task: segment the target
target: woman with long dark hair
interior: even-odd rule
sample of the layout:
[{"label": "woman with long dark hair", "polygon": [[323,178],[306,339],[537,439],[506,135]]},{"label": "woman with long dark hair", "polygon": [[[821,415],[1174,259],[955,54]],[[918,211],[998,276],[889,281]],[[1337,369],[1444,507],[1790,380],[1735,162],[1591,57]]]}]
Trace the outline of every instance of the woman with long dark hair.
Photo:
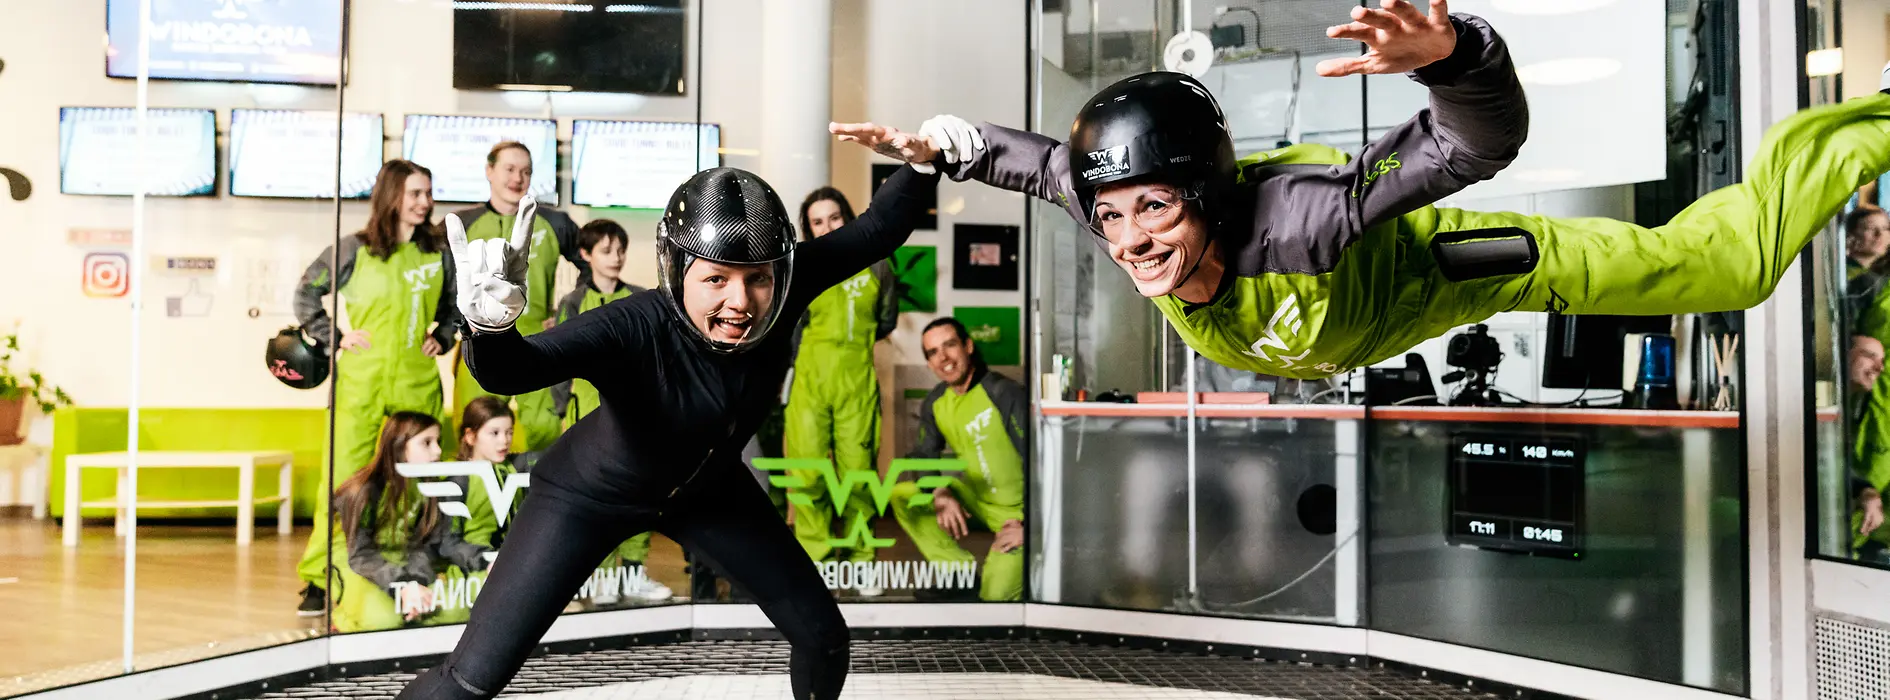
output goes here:
[{"label": "woman with long dark hair", "polygon": [[[383,418],[403,410],[440,418],[443,406],[440,372],[435,357],[454,347],[456,306],[450,283],[452,263],[442,237],[430,222],[433,207],[431,172],[405,159],[383,164],[371,196],[368,226],[321,253],[306,271],[295,294],[295,310],[305,332],[328,353],[331,340],[340,349],[335,376],[334,474],[343,480],[372,458]],[[321,615],[329,544],[327,498],[318,499],[314,532],[297,571],[306,584],[301,614]],[[332,292],[345,302],[350,329],[336,330],[322,299]]]},{"label": "woman with long dark hair", "polygon": [[464,620],[464,605],[442,611],[452,620],[440,620],[432,585],[453,567],[460,576],[483,569],[485,547],[463,541],[457,528],[448,525],[436,500],[421,495],[411,479],[398,473],[397,464],[438,462],[441,453],[439,420],[427,414],[401,411],[386,418],[374,457],[335,490],[336,533],[331,546],[349,554],[346,566],[337,567],[333,626],[341,632],[390,629],[409,624]]},{"label": "woman with long dark hair", "polygon": [[[831,459],[836,477],[844,481],[848,473],[858,471],[877,473],[877,451],[880,428],[880,394],[873,354],[874,344],[896,329],[898,305],[890,262],[881,260],[816,296],[797,328],[794,368],[784,413],[783,455],[792,459]],[[836,561],[837,554],[828,543],[835,538],[834,512],[846,513],[847,520],[839,524],[840,537],[858,527],[854,519],[865,518],[869,525],[877,509],[867,489],[852,490],[847,508],[837,508],[819,473],[794,473],[802,486],[790,489],[806,498],[801,504],[790,500],[795,535],[814,562]],[[856,217],[843,192],[828,186],[810,192],[799,207],[802,241],[817,239],[838,230]],[[873,560],[872,548],[855,548],[845,553],[847,560],[861,564]],[[883,588],[869,583],[856,589],[860,595],[870,597],[883,593]]]},{"label": "woman with long dark hair", "polygon": [[504,688],[601,558],[631,534],[659,531],[712,562],[754,598],[791,645],[789,666],[794,697],[801,700],[837,699],[849,665],[849,632],[832,595],[741,460],[742,451],[766,415],[791,361],[789,335],[773,326],[799,318],[817,295],[887,257],[908,239],[935,179],[903,166],[878,192],[861,218],[824,237],[797,243],[792,221],[776,193],[753,173],[719,167],[694,175],[675,192],[658,228],[659,289],[634,294],[527,338],[515,328],[525,308],[531,229],[517,226],[509,239],[469,241],[456,218],[447,217],[448,238],[456,258],[468,367],[485,388],[514,395],[582,377],[599,389],[599,405],[557,440],[533,468],[532,492],[508,529],[504,548],[480,595],[505,602],[477,606],[452,655],[408,685],[399,698],[455,699],[492,698]]}]

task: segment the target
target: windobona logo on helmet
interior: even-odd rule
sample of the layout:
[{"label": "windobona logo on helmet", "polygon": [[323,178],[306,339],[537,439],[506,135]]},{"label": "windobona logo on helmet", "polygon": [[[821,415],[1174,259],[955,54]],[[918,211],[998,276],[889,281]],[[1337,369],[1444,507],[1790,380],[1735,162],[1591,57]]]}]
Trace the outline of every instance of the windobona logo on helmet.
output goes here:
[{"label": "windobona logo on helmet", "polygon": [[1091,162],[1092,166],[1081,173],[1082,180],[1091,180],[1118,175],[1129,171],[1131,166],[1128,158],[1126,145],[1119,145],[1110,148],[1088,152],[1087,155]]}]

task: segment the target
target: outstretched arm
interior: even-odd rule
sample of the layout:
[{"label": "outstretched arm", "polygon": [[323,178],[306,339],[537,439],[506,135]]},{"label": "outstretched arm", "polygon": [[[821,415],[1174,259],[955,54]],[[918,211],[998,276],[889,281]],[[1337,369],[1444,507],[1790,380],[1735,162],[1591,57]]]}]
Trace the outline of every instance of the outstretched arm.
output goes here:
[{"label": "outstretched arm", "polygon": [[828,288],[891,256],[896,249],[907,241],[927,206],[925,191],[936,187],[937,174],[924,175],[908,166],[901,168],[879,188],[867,210],[856,219],[830,234],[799,244],[795,255],[796,268],[790,285],[801,292],[797,297],[809,300]]},{"label": "outstretched arm", "polygon": [[468,326],[463,357],[469,371],[482,387],[497,394],[514,395],[540,390],[576,378],[592,379],[610,365],[620,372],[624,365],[644,356],[641,351],[645,330],[636,317],[619,305],[603,307],[577,316],[546,331],[527,337],[510,327],[500,332],[483,332]]},{"label": "outstretched arm", "polygon": [[[1405,71],[1410,78],[1430,88],[1429,107],[1367,146],[1361,156],[1326,176],[1343,189],[1360,224],[1367,227],[1407,214],[1494,176],[1516,159],[1528,133],[1527,101],[1504,41],[1485,19],[1465,14],[1447,15],[1444,0],[1432,0],[1430,17],[1421,15],[1407,2],[1395,2],[1396,11],[1353,12],[1365,20],[1329,32],[1342,38],[1355,38],[1374,46],[1374,51],[1358,58],[1332,60],[1320,65],[1321,74],[1393,72],[1403,67],[1390,47],[1400,31],[1410,34],[1448,33],[1455,41],[1445,57]],[[1381,41],[1367,34],[1391,37]]]},{"label": "outstretched arm", "polygon": [[508,238],[468,241],[463,224],[452,214],[446,220],[448,242],[456,263],[457,297],[466,338],[462,356],[471,374],[488,390],[502,394],[521,394],[542,389],[575,377],[592,378],[613,358],[642,357],[635,350],[647,335],[624,306],[617,305],[584,315],[527,339],[513,327],[527,303],[527,280],[535,202],[529,195],[522,201],[513,231]]}]

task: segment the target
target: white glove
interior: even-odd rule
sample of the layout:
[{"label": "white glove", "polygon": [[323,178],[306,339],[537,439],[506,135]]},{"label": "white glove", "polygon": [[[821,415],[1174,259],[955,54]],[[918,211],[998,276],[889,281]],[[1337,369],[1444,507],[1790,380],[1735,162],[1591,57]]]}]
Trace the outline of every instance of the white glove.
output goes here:
[{"label": "white glove", "polygon": [[[924,122],[918,131],[918,135],[929,140],[935,147],[939,148],[947,163],[969,162],[986,146],[977,127],[963,119],[952,115],[938,115]],[[925,174],[932,174],[936,168],[929,164],[912,164],[913,169]]]},{"label": "white glove", "polygon": [[520,203],[514,227],[509,239],[495,238],[469,242],[463,225],[456,215],[446,215],[447,238],[456,266],[457,304],[464,318],[477,332],[498,333],[511,329],[526,306],[526,282],[532,233],[536,209],[535,199],[528,194]]}]

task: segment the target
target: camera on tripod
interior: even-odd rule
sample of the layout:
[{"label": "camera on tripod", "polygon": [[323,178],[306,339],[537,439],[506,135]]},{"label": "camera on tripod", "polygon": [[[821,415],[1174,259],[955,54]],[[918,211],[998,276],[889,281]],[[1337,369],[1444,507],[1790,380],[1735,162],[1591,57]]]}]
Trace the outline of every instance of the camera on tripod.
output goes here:
[{"label": "camera on tripod", "polygon": [[1500,397],[1490,383],[1504,355],[1498,341],[1489,335],[1487,325],[1478,324],[1470,327],[1467,331],[1451,337],[1447,345],[1446,364],[1459,369],[1443,376],[1442,380],[1446,385],[1465,381],[1464,387],[1449,401],[1452,406],[1492,406],[1500,403]]}]

